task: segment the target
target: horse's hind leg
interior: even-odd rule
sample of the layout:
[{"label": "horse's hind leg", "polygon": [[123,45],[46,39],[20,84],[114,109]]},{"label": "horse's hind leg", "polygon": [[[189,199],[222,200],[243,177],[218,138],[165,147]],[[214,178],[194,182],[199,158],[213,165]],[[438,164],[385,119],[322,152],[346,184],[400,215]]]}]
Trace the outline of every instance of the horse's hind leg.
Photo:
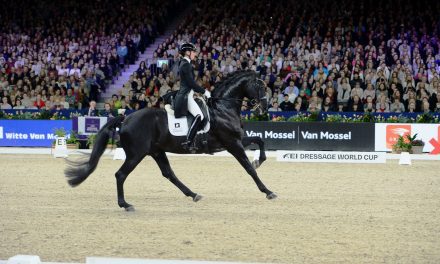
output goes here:
[{"label": "horse's hind leg", "polygon": [[246,147],[252,144],[256,144],[258,145],[260,150],[259,159],[257,160],[252,161],[252,166],[256,169],[262,165],[262,164],[266,159],[265,148],[264,143],[261,138],[257,136],[252,136],[254,137],[243,137],[242,140],[243,147]]},{"label": "horse's hind leg", "polygon": [[192,197],[194,202],[200,201],[199,200],[203,197],[193,192],[180,181],[176,176],[171,168],[169,161],[165,153],[166,152],[159,152],[157,153],[151,154],[151,155],[158,165],[161,171],[163,176],[169,180],[177,187],[187,196],[188,196]]},{"label": "horse's hind leg", "polygon": [[122,209],[122,207],[127,211],[134,211],[134,207],[130,204],[125,201],[124,194],[124,190],[123,186],[126,179],[128,175],[132,172],[142,159],[143,158],[137,159],[130,159],[127,157],[125,161],[119,170],[115,174],[117,185],[118,204]]},{"label": "horse's hind leg", "polygon": [[266,194],[267,199],[273,199],[277,197],[277,195],[268,189],[266,187],[259,178],[254,167],[253,167],[246,154],[241,141],[236,141],[227,146],[227,151],[232,154],[245,169],[252,178],[257,185],[260,191]]}]

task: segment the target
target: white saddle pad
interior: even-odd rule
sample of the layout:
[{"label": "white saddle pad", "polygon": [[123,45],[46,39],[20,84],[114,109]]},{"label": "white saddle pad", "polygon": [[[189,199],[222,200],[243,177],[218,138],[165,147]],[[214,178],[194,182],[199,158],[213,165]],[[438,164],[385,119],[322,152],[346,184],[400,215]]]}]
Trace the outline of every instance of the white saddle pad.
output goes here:
[{"label": "white saddle pad", "polygon": [[[189,130],[187,118],[186,117],[178,118],[174,117],[174,112],[171,108],[169,104],[165,105],[165,109],[167,112],[168,121],[168,125],[170,133],[174,136],[186,136]],[[209,131],[210,127],[210,122],[207,122],[207,123],[203,129],[197,132],[197,134],[205,133]]]}]

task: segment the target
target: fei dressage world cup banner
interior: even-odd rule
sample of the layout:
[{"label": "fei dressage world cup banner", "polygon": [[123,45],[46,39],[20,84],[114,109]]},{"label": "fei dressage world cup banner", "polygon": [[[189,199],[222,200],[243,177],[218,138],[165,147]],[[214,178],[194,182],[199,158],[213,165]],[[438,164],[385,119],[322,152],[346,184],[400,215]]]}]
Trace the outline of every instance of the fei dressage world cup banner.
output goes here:
[{"label": "fei dressage world cup banner", "polygon": [[375,134],[375,128],[374,123],[338,123],[316,122],[310,123],[306,122],[302,123],[290,122],[244,122],[244,136],[260,136],[265,143],[266,148],[272,150],[318,150],[341,151],[374,151]]},{"label": "fei dressage world cup banner", "polygon": [[386,163],[386,152],[349,152],[327,151],[277,151],[277,161],[286,162],[317,162],[340,163]]}]

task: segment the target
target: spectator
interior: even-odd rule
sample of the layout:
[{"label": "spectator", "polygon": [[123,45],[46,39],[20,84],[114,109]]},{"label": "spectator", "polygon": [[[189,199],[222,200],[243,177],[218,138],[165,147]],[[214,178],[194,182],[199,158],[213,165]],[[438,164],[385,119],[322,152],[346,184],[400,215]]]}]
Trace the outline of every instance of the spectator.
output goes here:
[{"label": "spectator", "polygon": [[299,90],[297,86],[296,88],[294,81],[290,81],[289,84],[290,85],[286,87],[283,92],[284,94],[288,94],[289,95],[289,99],[292,103],[299,94]]},{"label": "spectator", "polygon": [[275,103],[269,108],[268,109],[269,112],[283,111],[279,106],[277,102],[273,102]]},{"label": "spectator", "polygon": [[15,106],[14,104],[13,109],[20,110],[25,109],[25,106],[23,106],[20,99],[18,97],[15,101]]},{"label": "spectator", "polygon": [[310,112],[318,112],[320,111],[318,107],[317,106],[316,102],[315,101],[311,101],[307,110]]},{"label": "spectator", "polygon": [[304,98],[305,97],[297,96],[294,102],[294,110],[297,111],[303,111],[307,110],[308,106],[307,100],[302,98]]},{"label": "spectator", "polygon": [[6,97],[2,97],[2,102],[0,106],[0,110],[1,109],[3,110],[12,109],[12,107],[10,103],[9,104],[9,99]]},{"label": "spectator", "polygon": [[112,100],[111,102],[112,108],[118,110],[116,109],[121,109],[122,107],[121,99],[119,98],[117,94],[113,94],[112,96]]},{"label": "spectator", "polygon": [[130,104],[131,103],[127,102],[129,100],[125,100],[125,97],[124,100],[121,100],[121,108],[119,109],[129,110],[133,110],[133,109]]},{"label": "spectator", "polygon": [[428,113],[430,112],[430,105],[428,100],[429,99],[425,97],[425,98],[422,99],[421,106],[421,112]]},{"label": "spectator", "polygon": [[119,46],[117,48],[117,53],[119,61],[119,67],[122,68],[125,66],[127,58],[128,52],[128,48],[125,41],[121,41]]},{"label": "spectator", "polygon": [[433,93],[433,94],[430,99],[430,104],[431,108],[430,108],[432,112],[440,112],[440,94],[438,91],[437,93]]},{"label": "spectator", "polygon": [[390,108],[390,112],[400,113],[405,112],[405,108],[403,104],[399,99],[400,98],[393,98],[393,103],[391,103]]},{"label": "spectator", "polygon": [[367,102],[362,106],[364,107],[363,112],[370,113],[376,112],[376,105],[375,107],[374,103],[371,103]]},{"label": "spectator", "polygon": [[107,117],[114,117],[115,115],[112,109],[111,110],[111,106],[110,103],[105,103],[104,105],[104,109],[101,111],[100,116]]},{"label": "spectator", "polygon": [[86,114],[87,112],[86,116],[98,116],[98,110],[96,108],[96,101],[92,100],[93,101],[90,101],[88,109],[86,109]]},{"label": "spectator", "polygon": [[360,82],[355,82],[355,86],[354,87],[351,91],[351,97],[357,96],[362,99],[363,97],[364,99],[364,92],[362,88],[361,87]]},{"label": "spectator", "polygon": [[326,112],[332,112],[336,111],[336,110],[332,101],[330,97],[328,96],[326,97],[325,98],[323,102],[322,101],[321,111]]},{"label": "spectator", "polygon": [[285,94],[287,95],[284,95],[284,100],[280,103],[279,107],[283,110],[281,111],[292,111],[294,110],[294,106],[290,100],[289,99],[289,95]]},{"label": "spectator", "polygon": [[351,88],[346,78],[345,78],[341,80],[341,83],[338,88],[337,95],[337,101],[338,103],[342,103],[344,107],[346,107],[350,98],[351,92]]},{"label": "spectator", "polygon": [[[351,112],[363,112],[364,110],[364,105],[363,105],[361,100],[359,96],[357,95],[355,95],[352,99],[351,97],[348,103],[348,111]],[[371,108],[373,108],[373,104],[374,103],[370,102]]]},{"label": "spectator", "polygon": [[45,107],[45,103],[42,99],[40,94],[39,93],[36,97],[36,99],[34,103],[33,102],[33,106],[39,109],[43,109]]},{"label": "spectator", "polygon": [[416,104],[414,99],[410,99],[408,105],[407,112],[410,113],[415,113],[416,111]]},{"label": "spectator", "polygon": [[249,111],[248,101],[247,100],[243,100],[242,102],[241,111]]},{"label": "spectator", "polygon": [[368,96],[371,97],[372,100],[375,101],[376,95],[376,90],[375,92],[374,87],[372,83],[367,83],[366,88],[363,93],[365,101]]},{"label": "spectator", "polygon": [[345,107],[344,103],[339,103],[338,102],[336,111],[339,112],[345,112]]},{"label": "spectator", "polygon": [[78,108],[74,106],[77,106],[77,99],[75,95],[73,95],[73,93],[72,89],[68,89],[67,91],[67,95],[65,97],[65,101],[69,104],[69,108],[71,109]]}]

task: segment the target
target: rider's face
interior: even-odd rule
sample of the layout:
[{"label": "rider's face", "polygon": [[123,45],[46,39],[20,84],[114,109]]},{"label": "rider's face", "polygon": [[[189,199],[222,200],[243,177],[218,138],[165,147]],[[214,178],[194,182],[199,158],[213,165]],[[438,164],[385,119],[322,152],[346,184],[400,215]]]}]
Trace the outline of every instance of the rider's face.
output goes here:
[{"label": "rider's face", "polygon": [[191,60],[195,60],[197,57],[197,52],[193,51],[190,51],[190,58]]}]

